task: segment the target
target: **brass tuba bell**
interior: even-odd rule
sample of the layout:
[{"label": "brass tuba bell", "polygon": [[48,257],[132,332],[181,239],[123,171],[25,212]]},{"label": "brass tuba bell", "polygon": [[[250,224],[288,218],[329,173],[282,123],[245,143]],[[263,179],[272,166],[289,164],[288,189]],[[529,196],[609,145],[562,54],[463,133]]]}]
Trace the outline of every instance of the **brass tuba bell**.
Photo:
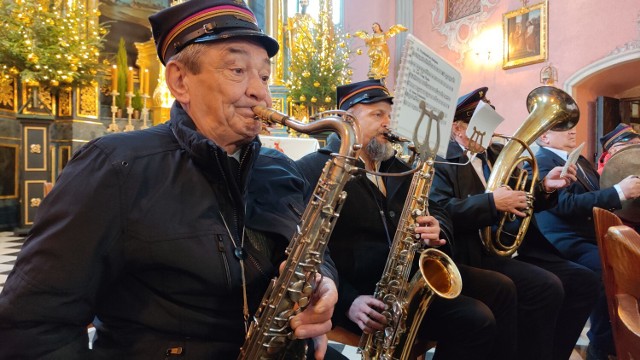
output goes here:
[{"label": "brass tuba bell", "polygon": [[[530,114],[511,137],[504,137],[509,140],[500,153],[494,165],[490,176],[487,182],[486,192],[492,192],[500,186],[509,186],[510,179],[515,179],[514,190],[526,191],[529,205],[525,212],[527,216],[522,218],[518,230],[509,232],[513,238],[508,244],[502,240],[506,222],[516,221],[515,215],[508,213],[503,213],[495,233],[490,226],[481,230],[481,237],[485,248],[489,253],[503,256],[511,256],[522,243],[533,214],[533,196],[534,188],[538,178],[538,167],[529,145],[547,130],[565,131],[574,127],[579,119],[579,109],[572,97],[560,89],[550,86],[541,86],[531,91],[527,98],[527,107]],[[522,168],[523,163],[530,163],[532,177],[529,188],[526,190],[527,185],[528,171]],[[525,150],[529,153],[525,156],[521,156]]]}]

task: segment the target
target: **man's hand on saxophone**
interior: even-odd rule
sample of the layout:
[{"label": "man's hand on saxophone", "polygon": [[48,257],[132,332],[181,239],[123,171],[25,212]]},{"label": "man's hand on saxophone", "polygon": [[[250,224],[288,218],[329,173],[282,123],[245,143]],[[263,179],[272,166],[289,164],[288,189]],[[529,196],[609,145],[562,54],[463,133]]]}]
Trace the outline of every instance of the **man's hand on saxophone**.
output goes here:
[{"label": "man's hand on saxophone", "polygon": [[386,307],[385,303],[370,295],[359,295],[352,303],[347,314],[350,320],[357,324],[364,333],[369,334],[382,330],[387,323],[386,318],[381,313]]},{"label": "man's hand on saxophone", "polygon": [[440,238],[441,229],[438,221],[435,217],[431,216],[419,216],[416,220],[420,226],[416,227],[415,230],[416,234],[423,240],[425,245],[431,247],[438,247],[444,245],[446,242],[446,240]]},{"label": "man's hand on saxophone", "polygon": [[310,303],[306,309],[293,317],[290,321],[290,325],[294,332],[295,337],[300,339],[309,338],[313,338],[315,346],[315,359],[324,359],[327,348],[328,340],[326,334],[330,331],[332,326],[331,319],[335,305],[338,299],[338,293],[335,283],[331,279],[324,277],[320,274],[316,274],[317,287],[310,300]]}]

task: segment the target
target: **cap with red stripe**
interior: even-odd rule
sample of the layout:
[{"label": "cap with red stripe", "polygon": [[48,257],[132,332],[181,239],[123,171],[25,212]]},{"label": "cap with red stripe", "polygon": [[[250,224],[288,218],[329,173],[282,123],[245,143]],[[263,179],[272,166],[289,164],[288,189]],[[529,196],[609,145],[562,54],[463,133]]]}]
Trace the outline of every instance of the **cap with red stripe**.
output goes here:
[{"label": "cap with red stripe", "polygon": [[203,43],[238,37],[252,38],[264,47],[269,57],[274,56],[279,51],[279,46],[276,40],[263,33],[259,27],[255,16],[249,7],[241,0],[190,0],[165,9],[149,17],[155,42],[160,60],[164,65],[173,56],[190,44],[197,43]]},{"label": "cap with red stripe", "polygon": [[640,138],[640,134],[636,133],[630,125],[621,123],[622,124],[618,124],[616,128],[602,137],[600,139],[604,151],[608,151],[614,144],[621,142],[627,142],[632,139],[636,138]]},{"label": "cap with red stripe", "polygon": [[370,79],[337,87],[337,105],[339,109],[346,110],[359,103],[369,104],[385,100],[392,102],[393,98],[388,89],[384,86],[380,80],[376,79]]}]

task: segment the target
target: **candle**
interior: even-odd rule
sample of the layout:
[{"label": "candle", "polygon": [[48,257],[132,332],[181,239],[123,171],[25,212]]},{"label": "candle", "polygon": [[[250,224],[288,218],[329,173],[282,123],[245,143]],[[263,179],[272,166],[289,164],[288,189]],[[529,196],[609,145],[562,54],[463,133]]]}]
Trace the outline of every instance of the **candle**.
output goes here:
[{"label": "candle", "polygon": [[134,72],[132,67],[130,67],[128,68],[127,77],[127,93],[133,93],[133,80]]},{"label": "candle", "polygon": [[117,65],[113,65],[111,71],[111,79],[112,85],[111,83],[112,92],[118,91],[117,90],[118,83],[117,70]]},{"label": "candle", "polygon": [[139,94],[142,95],[144,94],[144,68],[142,67],[140,67],[139,74]]},{"label": "candle", "polygon": [[146,69],[144,71],[144,94],[147,95],[149,94],[149,71],[150,70]]}]

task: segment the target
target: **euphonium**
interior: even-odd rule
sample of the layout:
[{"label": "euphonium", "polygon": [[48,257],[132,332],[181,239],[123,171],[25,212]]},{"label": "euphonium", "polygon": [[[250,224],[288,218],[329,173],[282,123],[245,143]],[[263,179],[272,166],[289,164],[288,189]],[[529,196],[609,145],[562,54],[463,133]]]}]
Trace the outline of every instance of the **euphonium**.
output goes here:
[{"label": "euphonium", "polygon": [[[424,152],[420,154],[423,161],[421,167],[414,174],[382,276],[376,287],[375,298],[384,302],[388,307],[381,313],[388,319],[385,329],[372,334],[363,334],[360,340],[359,348],[363,359],[381,359],[385,360],[398,359],[409,359],[417,332],[424,316],[435,295],[450,299],[458,296],[462,287],[462,281],[458,270],[451,258],[437,249],[429,248],[421,252],[418,264],[420,270],[409,280],[415,253],[423,248],[421,237],[416,235],[415,229],[418,225],[417,217],[428,214],[428,197],[434,173],[435,152],[438,147],[437,142],[434,147],[423,147],[414,139],[414,144]],[[431,126],[436,120],[430,115],[431,120],[426,138],[428,139]],[[423,113],[417,127],[425,114],[430,114],[422,104]]]},{"label": "euphonium", "polygon": [[[566,92],[551,86],[541,86],[530,92],[527,98],[527,106],[530,114],[517,130],[504,147],[496,160],[487,183],[486,192],[491,192],[501,186],[508,186],[510,180],[515,179],[513,189],[527,192],[528,202],[528,209],[524,211],[528,216],[522,218],[517,231],[511,231],[510,235],[514,237],[508,244],[501,240],[506,222],[515,220],[514,216],[509,213],[502,214],[497,230],[493,232],[491,227],[485,227],[481,232],[481,237],[485,248],[489,253],[504,256],[511,256],[522,243],[533,213],[533,193],[538,177],[538,167],[529,145],[545,132],[551,129],[558,131],[564,131],[573,128],[579,120],[579,110],[574,100]],[[523,163],[529,163],[531,170],[531,177],[529,187],[527,190],[528,171],[522,168]],[[529,152],[527,156],[520,156],[525,150]]]},{"label": "euphonium", "polygon": [[343,188],[353,173],[357,171],[356,163],[361,146],[360,141],[360,130],[354,117],[343,111],[327,111],[313,117],[318,120],[305,124],[290,118],[286,115],[264,107],[258,106],[252,109],[261,120],[271,123],[280,123],[302,133],[313,133],[330,130],[338,133],[342,141],[339,153],[327,162],[309,203],[304,211],[298,230],[291,240],[286,251],[288,256],[283,269],[277,277],[272,280],[251,323],[238,359],[249,360],[284,359],[293,337],[289,319],[307,307],[315,287],[316,275],[322,262],[330,234],[346,197]]}]

